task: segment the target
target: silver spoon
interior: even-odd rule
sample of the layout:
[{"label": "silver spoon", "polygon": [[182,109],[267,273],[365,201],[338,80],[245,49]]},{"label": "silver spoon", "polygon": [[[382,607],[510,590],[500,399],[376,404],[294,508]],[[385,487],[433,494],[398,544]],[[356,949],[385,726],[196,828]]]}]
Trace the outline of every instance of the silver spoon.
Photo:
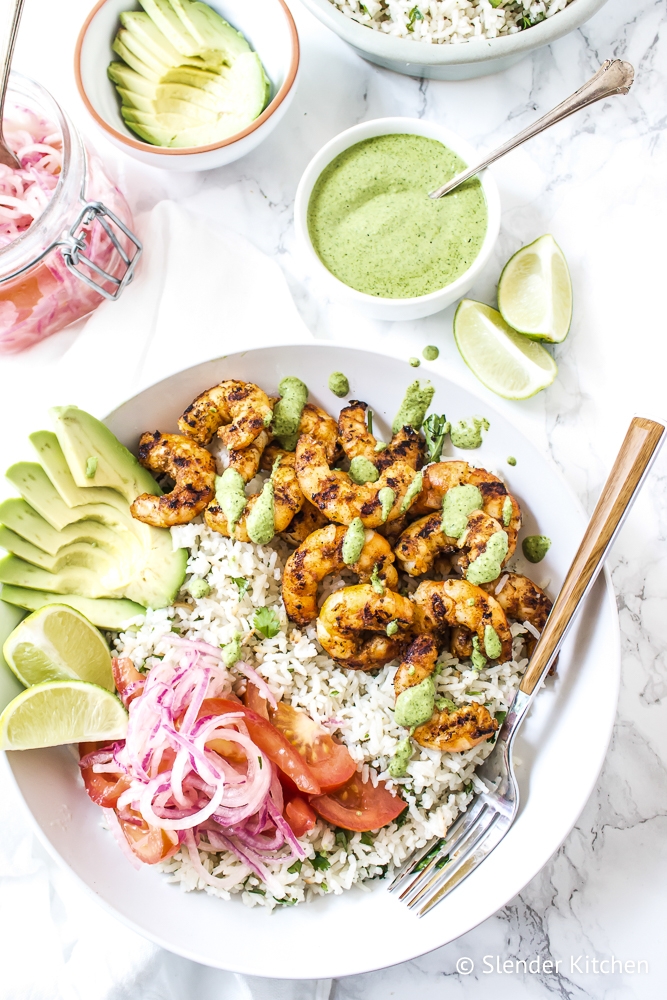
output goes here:
[{"label": "silver spoon", "polygon": [[4,105],[8,86],[12,59],[20,21],[25,0],[14,0],[12,18],[5,52],[0,81],[0,164],[15,168],[20,168],[21,164],[18,158],[10,148],[5,140],[3,132]]},{"label": "silver spoon", "polygon": [[627,95],[634,80],[634,69],[630,63],[615,59],[605,61],[593,77],[573,94],[537,121],[499,147],[480,163],[462,172],[438,189],[429,194],[430,199],[438,199],[444,196],[500,158],[534,136],[579,110],[597,101],[616,95]]}]

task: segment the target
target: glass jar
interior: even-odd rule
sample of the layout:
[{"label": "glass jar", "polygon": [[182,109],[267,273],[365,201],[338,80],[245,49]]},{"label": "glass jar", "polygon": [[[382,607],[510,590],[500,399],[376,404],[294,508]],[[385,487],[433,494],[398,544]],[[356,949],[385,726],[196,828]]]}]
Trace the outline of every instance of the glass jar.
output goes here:
[{"label": "glass jar", "polygon": [[40,85],[16,73],[11,73],[4,119],[11,119],[12,108],[30,110],[58,127],[62,137],[62,169],[55,189],[43,212],[24,233],[0,250],[0,352],[8,353],[23,350],[91,312],[105,299],[116,299],[131,279],[141,253],[141,244],[131,231],[132,217],[124,197],[106,174],[98,156],[83,140],[74,126],[51,95]]}]

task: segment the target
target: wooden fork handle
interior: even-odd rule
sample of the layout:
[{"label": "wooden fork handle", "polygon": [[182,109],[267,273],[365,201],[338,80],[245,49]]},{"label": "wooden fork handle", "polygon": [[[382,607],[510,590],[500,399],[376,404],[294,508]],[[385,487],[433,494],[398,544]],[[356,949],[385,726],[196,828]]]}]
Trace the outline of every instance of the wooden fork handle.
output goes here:
[{"label": "wooden fork handle", "polygon": [[534,652],[519,689],[527,695],[532,695],[551,666],[579,605],[597,577],[611,544],[632,504],[663,441],[666,426],[645,418],[635,417],[632,421],[588,526]]}]

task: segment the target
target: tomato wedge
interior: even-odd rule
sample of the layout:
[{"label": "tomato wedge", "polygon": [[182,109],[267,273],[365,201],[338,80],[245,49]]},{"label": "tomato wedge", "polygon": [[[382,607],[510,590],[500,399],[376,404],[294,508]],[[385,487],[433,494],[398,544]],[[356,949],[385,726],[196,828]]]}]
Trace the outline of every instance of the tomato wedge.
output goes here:
[{"label": "tomato wedge", "polygon": [[317,795],[321,794],[321,787],[305,760],[292,744],[268,721],[246,706],[223,698],[204,699],[198,717],[242,712],[250,736],[253,741],[279,769],[291,778],[299,790],[308,794]]},{"label": "tomato wedge", "polygon": [[269,721],[269,713],[267,700],[260,692],[257,686],[250,681],[248,681],[245,694],[243,698],[244,704],[259,715]]},{"label": "tomato wedge", "polygon": [[312,797],[309,802],[317,814],[331,824],[346,829],[359,832],[376,830],[386,825],[399,816],[406,807],[405,801],[389,792],[381,781],[375,788],[370,782],[363,782],[359,773],[355,775],[345,786],[330,794]]},{"label": "tomato wedge", "polygon": [[[81,768],[82,777],[87,792],[92,801],[104,808],[109,808],[113,807],[122,793],[129,787],[130,783],[124,776],[119,777],[109,773],[95,773],[92,766]],[[82,759],[93,751],[104,747],[104,743],[80,743],[79,748],[80,758]]]},{"label": "tomato wedge", "polygon": [[316,814],[312,808],[304,799],[299,796],[295,796],[285,805],[284,815],[294,834],[298,838],[314,828],[317,818]]},{"label": "tomato wedge", "polygon": [[127,657],[118,658],[113,657],[112,662],[112,668],[113,678],[120,697],[126,707],[137,697],[142,694],[146,678],[135,667],[131,659]]},{"label": "tomato wedge", "polygon": [[335,742],[327,731],[304,712],[281,701],[272,715],[272,723],[302,755],[321,788],[322,793],[328,793],[342,787],[356,772],[356,765],[346,747]]},{"label": "tomato wedge", "polygon": [[176,833],[151,826],[145,822],[141,816],[133,810],[123,809],[123,816],[116,811],[122,831],[133,853],[145,864],[155,864],[175,854],[179,847],[178,837]]}]

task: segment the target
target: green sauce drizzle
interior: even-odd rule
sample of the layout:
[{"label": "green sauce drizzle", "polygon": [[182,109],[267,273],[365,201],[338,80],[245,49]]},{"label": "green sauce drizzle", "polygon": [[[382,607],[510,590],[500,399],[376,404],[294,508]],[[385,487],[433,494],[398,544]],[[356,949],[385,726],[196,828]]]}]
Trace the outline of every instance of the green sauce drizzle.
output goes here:
[{"label": "green sauce drizzle", "polygon": [[503,526],[508,527],[511,521],[513,512],[513,507],[511,498],[508,496],[506,496],[503,503],[502,514]]},{"label": "green sauce drizzle", "polygon": [[348,527],[343,540],[342,551],[342,557],[345,564],[350,565],[357,563],[361,555],[365,541],[365,529],[361,518],[355,518]]},{"label": "green sauce drizzle", "polygon": [[205,597],[209,594],[211,589],[210,586],[206,580],[201,578],[192,578],[187,585],[187,589],[193,598],[198,599]]},{"label": "green sauce drizzle", "polygon": [[421,362],[419,358],[414,356],[409,358],[409,364],[413,367],[419,367]]},{"label": "green sauce drizzle", "polygon": [[379,576],[379,565],[377,562],[374,566],[370,579],[371,586],[375,592],[381,595],[385,594],[385,587],[384,583]]},{"label": "green sauce drizzle", "polygon": [[397,744],[392,758],[388,766],[388,772],[392,778],[399,778],[405,776],[407,770],[407,766],[412,756],[413,752],[412,742],[408,736]]},{"label": "green sauce drizzle", "polygon": [[423,483],[423,475],[421,471],[416,474],[407,490],[400,508],[400,513],[406,513],[412,502],[421,491]]},{"label": "green sauce drizzle", "polygon": [[525,557],[530,563],[539,563],[546,555],[551,545],[551,541],[548,537],[540,535],[529,536],[524,539],[522,543],[522,550]]},{"label": "green sauce drizzle", "polygon": [[482,434],[482,430],[487,431],[490,426],[489,421],[483,417],[472,417],[470,418],[465,418],[452,425],[450,432],[450,439],[455,447],[468,450],[479,448],[483,444]]},{"label": "green sauce drizzle", "polygon": [[233,666],[241,657],[241,634],[237,632],[232,640],[221,649],[221,655],[223,660],[227,666]]},{"label": "green sauce drizzle", "polygon": [[349,380],[342,372],[336,371],[329,376],[328,385],[331,392],[338,397],[342,398],[348,395],[350,391]]},{"label": "green sauce drizzle", "polygon": [[508,456],[506,460],[508,465],[512,466],[516,466],[517,464],[517,459],[513,456]]},{"label": "green sauce drizzle", "polygon": [[239,472],[232,468],[227,468],[220,477],[216,476],[215,485],[216,499],[225,516],[231,537],[233,537],[235,527],[245,508],[248,499],[245,493],[245,483]]},{"label": "green sauce drizzle", "polygon": [[470,483],[454,487],[446,492],[443,500],[442,528],[445,535],[458,539],[466,529],[468,517],[473,511],[481,509],[483,504],[482,494],[478,488]]},{"label": "green sauce drizzle", "polygon": [[389,622],[386,628],[386,636],[391,637],[398,632],[398,621],[394,620]]},{"label": "green sauce drizzle", "polygon": [[502,652],[502,643],[495,629],[491,625],[486,625],[484,632],[484,645],[487,656],[491,659],[498,659]]},{"label": "green sauce drizzle", "polygon": [[426,414],[435,393],[435,389],[429,381],[422,387],[418,379],[409,385],[392,425],[392,433],[396,434],[403,426],[411,426],[416,430],[420,430]]},{"label": "green sauce drizzle", "polygon": [[476,635],[472,637],[473,652],[471,658],[472,665],[474,670],[479,671],[483,670],[486,665],[487,660],[481,651],[479,639]]},{"label": "green sauce drizzle", "polygon": [[288,376],[282,379],[279,385],[279,392],[281,396],[274,408],[272,422],[274,434],[284,449],[288,451],[294,451],[298,438],[298,429],[302,412],[308,397],[308,388],[301,380],[295,377]]},{"label": "green sauce drizzle", "polygon": [[381,505],[382,517],[382,522],[385,523],[393,507],[396,498],[395,491],[390,487],[382,487],[377,494]]},{"label": "green sauce drizzle", "polygon": [[256,544],[264,545],[271,541],[275,534],[275,503],[273,483],[270,479],[265,482],[262,491],[247,517],[246,522],[246,527],[249,538]]},{"label": "green sauce drizzle", "polygon": [[397,724],[409,728],[418,726],[428,721],[433,714],[435,703],[435,686],[432,677],[427,677],[419,684],[408,688],[397,697],[395,708],[395,720]]},{"label": "green sauce drizzle", "polygon": [[368,482],[376,482],[379,478],[379,473],[377,469],[370,460],[362,456],[355,456],[350,463],[349,475],[351,480],[358,485],[362,485]]},{"label": "green sauce drizzle", "polygon": [[472,561],[468,567],[466,575],[467,580],[475,585],[479,585],[493,581],[498,577],[501,571],[503,561],[508,551],[508,537],[506,531],[500,530],[491,535],[487,542],[485,551],[476,559]]},{"label": "green sauce drizzle", "polygon": [[437,346],[431,345],[427,345],[422,352],[424,359],[429,361],[436,360],[439,356],[439,350]]}]

